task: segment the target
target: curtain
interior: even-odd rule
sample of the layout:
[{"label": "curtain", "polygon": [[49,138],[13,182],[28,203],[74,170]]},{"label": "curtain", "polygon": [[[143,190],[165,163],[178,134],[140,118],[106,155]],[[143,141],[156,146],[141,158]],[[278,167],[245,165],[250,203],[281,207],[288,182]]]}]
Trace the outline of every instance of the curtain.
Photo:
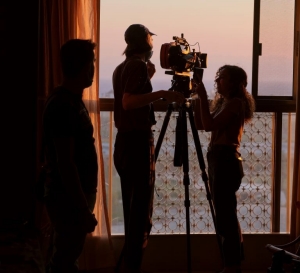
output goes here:
[{"label": "curtain", "polygon": [[97,44],[95,52],[96,57],[94,82],[90,88],[85,89],[83,96],[84,103],[89,111],[94,129],[95,146],[97,150],[99,171],[98,176],[98,187],[97,198],[94,212],[98,221],[98,225],[93,233],[88,234],[83,252],[79,259],[79,266],[81,270],[87,270],[110,267],[114,266],[115,262],[111,240],[106,199],[103,162],[100,129],[99,85],[99,40],[100,31],[99,27],[100,7],[100,0],[40,0],[40,7],[39,71],[38,98],[37,112],[38,110],[38,151],[40,150],[41,134],[41,119],[43,107],[46,98],[52,91],[62,80],[62,73],[60,68],[59,57],[60,47],[68,40],[72,38],[86,39],[90,39]]},{"label": "curtain", "polygon": [[[299,204],[300,200],[300,59],[299,53],[295,60],[296,66],[295,70],[297,91],[296,96],[297,103],[296,106],[296,114],[295,137],[294,163],[293,183],[292,192],[292,199],[291,222],[291,232],[292,240],[300,236],[300,210],[299,205],[297,209],[297,203]],[[294,33],[299,35],[300,27],[300,15],[298,11],[298,16],[296,16],[296,20],[295,24],[296,28]],[[299,10],[299,5],[300,5],[299,1],[296,1],[296,5],[295,10]]]},{"label": "curtain", "polygon": [[102,267],[112,267],[114,264],[114,259],[110,234],[105,188],[104,169],[100,131],[100,116],[99,93],[99,48],[100,34],[99,25],[100,1],[96,0],[78,0],[77,3],[76,34],[76,38],[87,39],[91,39],[97,42],[98,45],[96,55],[95,79],[93,85],[84,92],[84,101],[90,113],[90,116],[94,127],[96,148],[98,156],[99,173],[98,174],[98,189],[96,203],[94,212],[98,220],[98,224],[94,232],[88,235],[86,240],[86,244],[82,254],[79,260],[80,269],[85,269],[85,270],[101,268]]}]

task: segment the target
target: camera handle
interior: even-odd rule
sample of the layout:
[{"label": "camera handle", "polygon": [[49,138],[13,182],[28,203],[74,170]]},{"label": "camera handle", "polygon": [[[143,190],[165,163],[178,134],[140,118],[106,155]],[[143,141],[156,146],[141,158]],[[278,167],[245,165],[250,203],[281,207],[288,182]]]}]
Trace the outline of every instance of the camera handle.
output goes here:
[{"label": "camera handle", "polygon": [[[206,168],[202,152],[199,136],[195,125],[194,120],[193,110],[191,105],[184,104],[183,106],[179,108],[179,114],[177,120],[176,130],[174,166],[183,166],[183,182],[185,190],[185,200],[184,202],[186,210],[186,219],[187,251],[188,273],[191,273],[191,253],[190,230],[190,211],[189,188],[190,183],[189,172],[188,145],[187,122],[187,113],[188,115],[191,129],[194,141],[203,182],[204,182],[207,195],[206,196],[209,203],[210,209],[212,216],[213,222],[215,227],[216,235],[221,257],[223,263],[224,261],[222,250],[221,236],[217,233],[216,224],[215,212],[208,183],[208,177],[206,173]],[[166,130],[168,126],[171,115],[175,108],[174,104],[169,104],[163,123],[158,140],[155,146],[155,161],[157,160],[161,146]]]}]

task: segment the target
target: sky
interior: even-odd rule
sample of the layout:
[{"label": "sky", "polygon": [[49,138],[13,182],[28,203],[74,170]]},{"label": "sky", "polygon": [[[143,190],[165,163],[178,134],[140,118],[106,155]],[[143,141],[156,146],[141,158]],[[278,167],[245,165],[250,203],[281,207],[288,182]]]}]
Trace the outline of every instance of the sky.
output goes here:
[{"label": "sky", "polygon": [[[161,45],[173,41],[173,36],[184,36],[190,45],[199,44],[190,48],[198,52],[207,53],[208,59],[208,66],[204,71],[203,81],[209,92],[213,89],[213,81],[217,69],[224,64],[231,64],[241,66],[248,74],[249,89],[251,89],[252,67],[253,27],[254,0],[192,0],[188,1],[170,0],[154,0],[150,1],[138,0],[101,0],[100,23],[100,92],[107,92],[110,87],[112,74],[115,67],[124,60],[123,52],[126,46],[124,39],[124,33],[129,25],[137,23],[145,25],[149,30],[158,36],[153,36],[154,53],[151,61],[155,64],[156,72],[152,80],[153,88],[169,88],[172,76],[164,74],[166,70],[160,67],[160,53]],[[277,77],[283,66],[290,67],[290,62],[285,61],[292,57],[292,49],[289,43],[283,43],[284,49],[278,50],[279,41],[285,35],[287,30],[291,28],[292,20],[284,20],[294,12],[285,4],[294,0],[271,0],[274,4],[270,6],[270,0],[263,0],[262,5],[262,12],[269,13],[268,7],[275,6],[270,12],[285,22],[280,29],[280,20],[262,20],[265,33],[272,31],[272,35],[262,36],[269,48],[269,59],[262,62],[264,69],[272,68]],[[290,70],[286,72],[288,81],[289,79]],[[293,35],[292,31],[289,35]]]}]

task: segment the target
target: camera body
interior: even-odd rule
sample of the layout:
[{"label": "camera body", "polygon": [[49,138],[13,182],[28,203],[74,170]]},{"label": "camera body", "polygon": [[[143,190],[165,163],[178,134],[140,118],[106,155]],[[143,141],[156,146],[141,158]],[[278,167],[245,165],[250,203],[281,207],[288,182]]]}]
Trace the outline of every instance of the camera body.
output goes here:
[{"label": "camera body", "polygon": [[190,73],[193,72],[193,79],[198,82],[202,81],[203,73],[203,68],[207,68],[207,54],[205,53],[197,52],[193,49],[191,52],[190,45],[185,38],[183,34],[181,34],[181,37],[173,36],[174,42],[162,44],[160,54],[160,59],[161,67],[165,69],[171,69],[170,71],[166,71],[165,73],[173,76],[172,86],[169,90],[175,91],[182,92],[186,98],[189,98],[192,92],[190,77]]}]

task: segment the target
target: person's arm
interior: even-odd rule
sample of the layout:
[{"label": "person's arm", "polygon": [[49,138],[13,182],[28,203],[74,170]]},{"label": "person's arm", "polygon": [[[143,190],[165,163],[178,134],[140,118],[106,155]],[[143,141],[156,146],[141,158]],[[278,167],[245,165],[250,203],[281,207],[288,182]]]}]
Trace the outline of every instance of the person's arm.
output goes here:
[{"label": "person's arm", "polygon": [[[214,117],[210,113],[208,100],[206,90],[204,85],[202,81],[196,86],[196,91],[199,97],[200,101],[200,112],[203,129],[208,132],[208,131],[212,131],[220,129],[226,126],[230,120],[236,116],[236,110],[232,108],[228,107],[226,108],[219,114]],[[235,105],[231,105],[235,108],[237,106]]]},{"label": "person's arm", "polygon": [[147,69],[148,75],[150,79],[152,78],[156,71],[155,66],[149,59],[146,65],[147,67]]},{"label": "person's arm", "polygon": [[122,105],[125,110],[128,110],[136,108],[142,107],[160,99],[164,99],[169,103],[175,102],[179,104],[181,104],[185,102],[185,98],[183,94],[179,92],[172,91],[160,90],[161,91],[156,91],[151,93],[141,94],[124,93],[122,100]]},{"label": "person's arm", "polygon": [[77,168],[74,161],[74,137],[58,137],[54,139],[54,143],[56,151],[58,168],[62,179],[62,182],[67,192],[75,206],[80,209],[84,209],[88,207],[88,205],[84,194],[82,190],[78,173]]},{"label": "person's arm", "polygon": [[196,100],[195,98],[194,105],[194,116],[195,126],[197,130],[204,130],[204,127],[202,123],[200,111],[200,100],[198,97]]},{"label": "person's arm", "polygon": [[137,108],[142,107],[160,99],[165,99],[169,103],[175,102],[181,104],[185,102],[185,99],[183,94],[179,92],[170,91],[162,90],[157,91],[143,94],[139,92],[140,82],[142,78],[146,81],[147,77],[151,79],[156,71],[153,63],[149,60],[146,65],[142,62],[132,62],[131,65],[133,67],[129,77],[126,81],[127,83],[125,87],[124,92],[122,99],[122,105],[125,110],[129,110]]}]

